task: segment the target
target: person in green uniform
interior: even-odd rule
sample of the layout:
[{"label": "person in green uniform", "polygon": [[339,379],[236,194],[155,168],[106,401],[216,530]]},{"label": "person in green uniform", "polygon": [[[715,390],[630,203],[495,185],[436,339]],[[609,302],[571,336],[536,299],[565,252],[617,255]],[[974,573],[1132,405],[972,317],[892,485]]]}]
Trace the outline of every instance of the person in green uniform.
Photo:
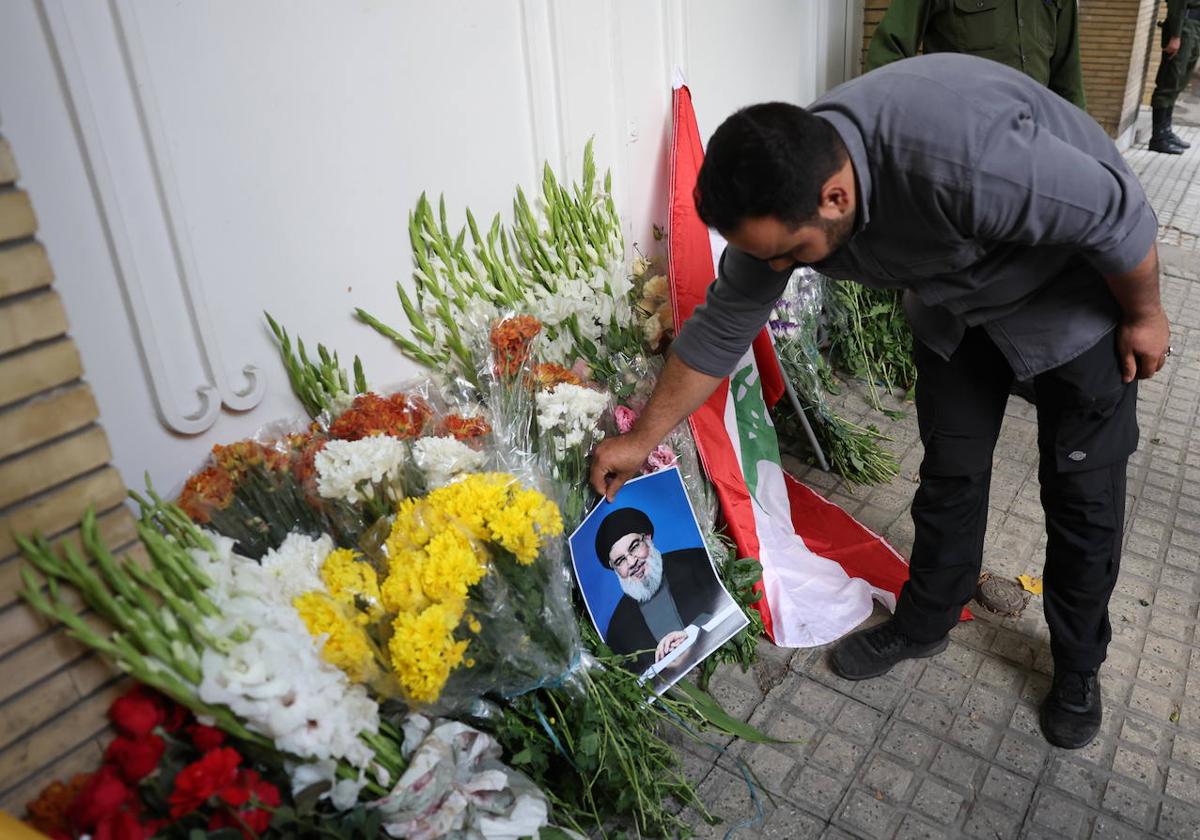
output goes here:
[{"label": "person in green uniform", "polygon": [[[865,69],[869,71],[894,61],[916,55],[920,47],[925,53],[946,52],[965,53],[997,61],[1022,72],[1082,109],[1086,108],[1080,60],[1078,30],[1078,9],[1076,0],[892,0],[869,45]],[[1190,4],[1200,5],[1200,0],[1186,0]]]},{"label": "person in green uniform", "polygon": [[[901,59],[915,56],[920,48],[925,53],[952,52],[969,54],[996,61],[1018,70],[1080,108],[1086,110],[1079,46],[1079,20],[1077,0],[892,0],[868,47],[865,70],[869,71]],[[1036,401],[1031,382],[1015,381],[1011,391],[1031,404]]]},{"label": "person in green uniform", "polygon": [[1157,73],[1155,89],[1151,99],[1153,129],[1149,147],[1151,151],[1170,154],[1180,154],[1190,146],[1173,132],[1172,125],[1173,109],[1177,98],[1187,85],[1200,57],[1200,0],[1167,0],[1167,13],[1162,28],[1162,59]]}]

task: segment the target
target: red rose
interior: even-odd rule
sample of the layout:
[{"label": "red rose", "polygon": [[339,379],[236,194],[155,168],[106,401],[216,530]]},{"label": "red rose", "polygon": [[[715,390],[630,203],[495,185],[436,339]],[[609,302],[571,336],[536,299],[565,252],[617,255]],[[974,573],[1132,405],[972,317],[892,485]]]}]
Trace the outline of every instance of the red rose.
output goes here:
[{"label": "red rose", "polygon": [[91,831],[100,820],[117,812],[130,799],[132,792],[121,779],[116,769],[110,765],[103,765],[79,792],[68,808],[68,817],[73,826],[82,831]]},{"label": "red rose", "polygon": [[[265,832],[271,821],[273,809],[279,806],[281,799],[278,789],[272,784],[263,780],[257,772],[249,768],[238,772],[235,782],[220,793],[220,799],[230,807],[215,814],[209,819],[208,830],[213,831],[227,827],[239,828],[247,839]],[[237,809],[237,819],[233,814],[233,809]],[[240,807],[249,803],[250,807]]]},{"label": "red rose", "polygon": [[123,809],[115,813],[105,817],[97,825],[91,840],[149,840],[156,831],[155,827],[141,823],[134,811]]},{"label": "red rose", "polygon": [[154,734],[150,734],[142,738],[136,739],[119,735],[107,748],[104,755],[104,761],[117,767],[123,779],[130,784],[135,784],[153,772],[157,767],[165,749],[165,743],[162,738]]},{"label": "red rose", "polygon": [[174,788],[168,798],[171,817],[176,819],[193,811],[205,803],[208,799],[234,782],[237,775],[237,767],[242,757],[232,748],[223,747],[210,751],[198,760],[180,770],[174,781]]},{"label": "red rose", "polygon": [[177,703],[164,695],[160,695],[166,707],[166,713],[165,718],[162,724],[163,728],[166,732],[174,732],[183,726],[190,719],[191,713],[188,708]]},{"label": "red rose", "polygon": [[219,729],[198,723],[192,723],[186,727],[186,732],[197,749],[203,753],[213,750],[222,745],[225,740],[225,733]]},{"label": "red rose", "polygon": [[167,718],[168,706],[167,701],[161,695],[140,684],[112,703],[109,711],[109,717],[122,734],[133,737],[138,737],[149,734],[157,726],[163,723]]}]

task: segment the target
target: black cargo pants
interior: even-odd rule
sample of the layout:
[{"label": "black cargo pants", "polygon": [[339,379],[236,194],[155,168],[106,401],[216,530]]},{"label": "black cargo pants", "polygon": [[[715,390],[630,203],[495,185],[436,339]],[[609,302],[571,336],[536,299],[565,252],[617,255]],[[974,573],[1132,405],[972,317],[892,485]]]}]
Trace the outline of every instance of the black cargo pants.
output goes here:
[{"label": "black cargo pants", "polygon": [[[1044,570],[1044,605],[1056,667],[1065,670],[1092,670],[1103,662],[1111,635],[1107,605],[1117,577],[1123,532],[1127,460],[1137,446],[1136,383],[1122,384],[1113,332],[1072,361],[1035,377],[1038,419],[1039,477],[1048,538]],[[916,399],[920,432],[925,449],[920,485],[912,505],[915,536],[909,579],[899,597],[895,618],[901,630],[921,643],[940,639],[956,624],[963,606],[972,597],[981,568],[993,454],[1014,374],[1006,360],[982,328],[969,328],[954,355],[947,362],[916,340],[914,350],[918,371]]]}]

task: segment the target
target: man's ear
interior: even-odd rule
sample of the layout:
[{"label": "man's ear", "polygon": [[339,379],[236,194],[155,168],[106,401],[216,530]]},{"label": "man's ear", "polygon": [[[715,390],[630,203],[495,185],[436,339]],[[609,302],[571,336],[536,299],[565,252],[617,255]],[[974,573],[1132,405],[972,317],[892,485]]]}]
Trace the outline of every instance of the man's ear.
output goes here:
[{"label": "man's ear", "polygon": [[823,218],[832,220],[840,218],[852,209],[852,197],[850,192],[845,186],[832,178],[823,186],[818,211]]},{"label": "man's ear", "polygon": [[831,176],[822,186],[818,211],[822,217],[831,220],[837,219],[852,211],[854,203],[854,186],[852,172],[847,165]]}]

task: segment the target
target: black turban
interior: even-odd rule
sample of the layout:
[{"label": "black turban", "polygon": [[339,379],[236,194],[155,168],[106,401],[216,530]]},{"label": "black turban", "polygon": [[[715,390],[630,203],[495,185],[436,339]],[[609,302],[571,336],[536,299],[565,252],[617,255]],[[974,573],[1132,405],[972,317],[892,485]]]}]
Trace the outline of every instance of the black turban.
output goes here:
[{"label": "black turban", "polygon": [[643,511],[633,508],[618,508],[610,512],[601,523],[595,536],[595,549],[600,563],[605,567],[611,569],[610,552],[614,544],[623,537],[632,533],[653,535],[655,529],[650,519]]}]

